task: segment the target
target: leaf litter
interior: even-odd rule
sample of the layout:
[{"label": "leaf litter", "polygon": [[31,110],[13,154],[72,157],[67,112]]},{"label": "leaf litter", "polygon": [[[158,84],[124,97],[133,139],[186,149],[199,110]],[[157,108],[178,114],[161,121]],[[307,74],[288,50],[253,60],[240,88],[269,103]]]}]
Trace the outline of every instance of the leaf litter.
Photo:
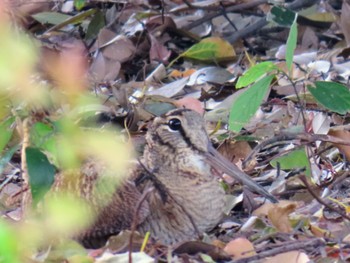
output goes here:
[{"label": "leaf litter", "polygon": [[[200,241],[189,241],[176,247],[170,247],[149,241],[145,247],[142,243],[143,237],[136,240],[132,259],[136,262],[152,262],[157,259],[179,262],[205,262],[227,260],[238,262],[262,261],[271,262],[345,261],[349,259],[349,180],[348,161],[350,154],[348,115],[350,111],[348,81],[350,72],[348,43],[349,39],[348,14],[349,4],[345,1],[329,1],[322,4],[312,1],[299,5],[298,1],[289,1],[282,7],[263,1],[218,2],[214,1],[143,1],[128,3],[120,1],[82,1],[83,9],[77,8],[78,1],[68,1],[54,5],[49,1],[31,1],[29,5],[17,0],[5,7],[15,25],[31,37],[38,47],[40,59],[36,73],[41,82],[49,83],[54,91],[58,86],[56,74],[74,64],[63,83],[72,88],[65,91],[74,95],[84,85],[97,99],[88,105],[96,105],[92,120],[100,125],[117,125],[121,128],[128,128],[136,148],[142,147],[143,132],[153,115],[160,115],[172,108],[187,107],[205,113],[208,130],[214,143],[228,158],[266,187],[281,201],[277,204],[267,203],[244,189],[233,181],[222,181],[229,196],[228,214],[220,225]],[[22,115],[14,114],[12,119],[6,119],[8,112],[1,110],[1,151],[0,161],[9,160],[9,166],[2,167],[0,199],[3,217],[9,217],[15,211],[19,211],[19,203],[23,181],[16,175],[23,166],[20,153],[17,148]],[[66,260],[81,256],[80,261],[88,259],[92,262],[130,261],[129,234],[121,237],[121,242],[111,242],[97,254],[77,250],[71,255],[64,249],[56,247],[31,257],[37,260],[61,259]],[[26,113],[42,124],[54,123],[53,133],[58,131],[56,120],[70,110],[70,102],[46,112],[34,107]],[[53,161],[47,145],[36,145],[34,149],[48,156],[50,165]],[[15,78],[5,74],[1,85],[15,84]],[[298,34],[288,32],[295,18]],[[0,74],[6,72],[7,66],[0,63]],[[18,112],[26,107],[18,103],[18,108],[12,110]],[[80,121],[90,117],[79,116]]]}]

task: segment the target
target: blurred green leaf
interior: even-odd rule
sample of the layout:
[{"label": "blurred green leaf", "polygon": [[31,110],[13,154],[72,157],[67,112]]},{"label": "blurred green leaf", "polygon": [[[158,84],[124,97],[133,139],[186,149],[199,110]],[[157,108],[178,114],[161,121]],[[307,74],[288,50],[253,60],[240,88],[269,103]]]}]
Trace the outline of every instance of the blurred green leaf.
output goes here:
[{"label": "blurred green leaf", "polygon": [[56,139],[54,135],[56,134],[53,126],[40,122],[36,122],[32,127],[30,131],[30,135],[31,145],[36,146],[34,147],[40,148],[48,152],[53,156],[56,162],[58,157],[57,144]]},{"label": "blurred green leaf", "polygon": [[51,187],[54,181],[55,172],[55,168],[48,160],[45,154],[41,152],[38,148],[28,147],[25,150],[27,167],[28,169],[29,181],[32,194],[34,205],[40,200]]},{"label": "blurred green leaf", "polygon": [[9,225],[5,223],[1,218],[0,220],[0,262],[5,263],[15,263],[20,262],[19,257],[19,253],[17,243],[18,245],[17,235],[12,230]]},{"label": "blurred green leaf", "polygon": [[7,119],[0,123],[0,153],[1,153],[10,140],[12,136],[14,128],[13,122],[14,124],[15,120],[15,117],[11,117]]},{"label": "blurred green leaf", "polygon": [[283,156],[279,157],[275,159],[270,162],[271,165],[276,168],[277,166],[277,161],[280,165],[281,170],[287,170],[299,168],[306,168],[305,174],[308,176],[311,176],[311,172],[309,162],[306,153],[305,149],[304,148],[302,149],[296,150]]},{"label": "blurred green leaf", "polygon": [[289,76],[292,76],[292,69],[294,52],[297,44],[297,14],[296,14],[288,36],[286,47],[286,64],[289,72]]},{"label": "blurred green leaf", "polygon": [[54,195],[50,195],[45,198],[45,208],[43,214],[46,225],[55,227],[52,229],[50,234],[53,235],[65,236],[66,235],[70,236],[74,233],[77,233],[86,227],[93,222],[95,215],[96,210],[90,208],[90,204],[85,200],[78,198],[78,196],[73,196],[74,193],[69,193],[59,192]]},{"label": "blurred green leaf", "polygon": [[[31,72],[31,68],[32,69],[37,60],[37,53],[32,40],[24,34],[14,34],[14,32],[10,30],[5,30],[0,27],[1,44],[0,49],[0,90],[1,90],[8,94],[10,88],[15,89],[16,85],[18,85],[25,88],[28,84],[28,80],[27,78]],[[21,97],[22,93],[17,90],[16,95],[20,95],[17,97]]]},{"label": "blurred green leaf", "polygon": [[333,82],[321,81],[315,81],[315,87],[308,85],[307,87],[309,91],[315,98],[319,103],[328,109],[337,113],[341,114],[345,114],[350,111],[350,93],[349,89],[345,86],[341,84]]},{"label": "blurred green leaf", "polygon": [[255,65],[247,70],[238,80],[237,85],[236,83],[236,88],[240,88],[245,87],[251,84],[256,81],[265,74],[266,74],[273,71],[278,69],[276,65],[271,62],[267,61],[268,62],[263,62]]},{"label": "blurred green leaf", "polygon": [[274,21],[279,25],[288,27],[292,25],[295,20],[296,14],[295,12],[291,11],[291,10],[276,6],[273,6],[271,9],[269,18]]},{"label": "blurred green leaf", "polygon": [[234,104],[231,109],[229,119],[229,129],[235,132],[239,132],[246,123],[251,119],[258,109],[266,95],[269,90],[270,84],[274,77],[273,75],[267,76],[257,82],[240,95],[236,100]]},{"label": "blurred green leaf", "polygon": [[74,0],[74,5],[75,7],[79,12],[84,6],[85,8],[86,0]]}]

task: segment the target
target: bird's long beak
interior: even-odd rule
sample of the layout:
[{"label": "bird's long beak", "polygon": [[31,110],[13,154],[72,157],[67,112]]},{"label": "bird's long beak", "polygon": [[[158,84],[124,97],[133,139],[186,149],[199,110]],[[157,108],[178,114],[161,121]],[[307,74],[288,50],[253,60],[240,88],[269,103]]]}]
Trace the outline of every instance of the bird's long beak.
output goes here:
[{"label": "bird's long beak", "polygon": [[210,143],[208,147],[208,152],[206,155],[208,162],[216,169],[227,174],[232,177],[238,181],[242,184],[247,186],[251,191],[261,194],[272,202],[277,204],[278,200],[261,186],[251,179],[248,175],[243,172],[236,166],[223,157]]}]

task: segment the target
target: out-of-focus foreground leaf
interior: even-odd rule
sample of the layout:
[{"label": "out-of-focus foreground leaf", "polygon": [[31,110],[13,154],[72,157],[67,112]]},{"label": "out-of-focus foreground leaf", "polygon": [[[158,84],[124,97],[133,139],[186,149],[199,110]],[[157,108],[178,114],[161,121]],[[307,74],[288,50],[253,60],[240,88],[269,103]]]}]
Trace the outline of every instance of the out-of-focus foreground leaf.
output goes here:
[{"label": "out-of-focus foreground leaf", "polygon": [[54,181],[55,170],[54,166],[50,163],[45,154],[38,149],[37,148],[27,147],[25,151],[26,153],[26,161],[28,170],[30,186],[34,203],[35,205],[41,199],[50,188]]}]

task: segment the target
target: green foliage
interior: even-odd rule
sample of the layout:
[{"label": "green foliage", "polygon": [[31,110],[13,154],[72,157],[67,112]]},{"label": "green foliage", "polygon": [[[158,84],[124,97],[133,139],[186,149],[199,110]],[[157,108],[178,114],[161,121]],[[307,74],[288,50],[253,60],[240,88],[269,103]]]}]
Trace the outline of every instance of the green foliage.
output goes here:
[{"label": "green foliage", "polygon": [[[78,168],[85,159],[90,158],[104,161],[104,166],[107,171],[113,171],[113,187],[116,186],[125,174],[125,170],[131,157],[129,146],[123,143],[118,131],[105,129],[91,125],[87,128],[81,124],[89,124],[86,119],[96,114],[96,105],[102,105],[102,99],[91,93],[85,85],[84,77],[76,73],[64,66],[60,69],[55,70],[51,82],[42,81],[38,76],[37,71],[38,52],[32,39],[18,29],[13,30],[6,20],[2,20],[0,24],[0,35],[2,40],[0,46],[0,173],[7,167],[16,151],[20,150],[20,156],[25,158],[19,165],[28,169],[22,174],[28,174],[30,191],[32,195],[34,204],[41,209],[28,208],[26,220],[17,223],[16,228],[0,220],[0,262],[24,262],[31,261],[39,247],[44,249],[56,244],[58,239],[70,237],[88,225],[95,218],[90,204],[76,197],[74,193],[58,193],[51,195],[46,194],[52,185],[56,171],[56,165],[63,173],[67,169]],[[92,9],[65,20],[56,21],[58,28],[71,23],[80,23],[88,16],[94,15],[96,10]],[[85,68],[77,62],[75,69],[81,66],[80,74]],[[72,258],[79,254],[74,252]],[[98,182],[99,188],[102,183]],[[108,186],[112,186],[108,181]]]},{"label": "green foliage", "polygon": [[247,86],[253,83],[263,76],[264,75],[278,70],[277,66],[273,63],[269,61],[267,61],[255,65],[246,71],[238,80],[236,86],[236,88],[242,88]]},{"label": "green foliage", "polygon": [[211,37],[202,39],[199,43],[195,44],[187,50],[181,54],[168,65],[168,67],[172,66],[178,59],[182,57],[196,60],[206,62],[217,62],[221,60],[232,60],[235,56],[235,52],[231,44],[225,40],[221,38],[217,37]]},{"label": "green foliage", "polygon": [[0,262],[5,263],[17,263],[21,262],[19,256],[18,246],[18,242],[17,237],[12,229],[12,227],[10,226],[1,219],[0,220]]},{"label": "green foliage", "polygon": [[332,111],[336,112],[340,114],[345,114],[350,111],[350,94],[349,89],[345,86],[341,84],[333,82],[321,81],[315,81],[315,88],[310,85],[307,87],[309,91],[319,103],[328,109]]},{"label": "green foliage", "polygon": [[57,138],[54,137],[55,133],[56,134],[53,126],[41,122],[37,122],[31,127],[30,136],[31,143],[32,145],[41,149],[51,154],[51,156],[55,159],[53,160],[57,160],[57,142],[56,144]]},{"label": "green foliage", "polygon": [[34,205],[36,205],[42,198],[50,188],[54,182],[55,170],[54,166],[50,163],[45,154],[36,148],[28,147],[25,149],[26,155],[26,160],[29,177],[30,187],[33,199]]},{"label": "green foliage", "polygon": [[250,119],[256,112],[260,106],[262,101],[266,96],[269,89],[270,84],[274,76],[270,75],[272,76],[267,76],[258,81],[239,96],[233,105],[230,112],[229,121],[229,129],[235,132],[239,132],[241,129]]},{"label": "green foliage", "polygon": [[71,16],[69,15],[64,14],[56,12],[42,12],[31,16],[34,18],[34,19],[43,24],[48,24],[57,25],[62,23],[67,20],[71,18]]},{"label": "green foliage", "polygon": [[291,75],[292,77],[292,73],[293,59],[294,53],[297,43],[297,14],[296,14],[288,36],[286,47],[286,62],[290,77]]},{"label": "green foliage", "polygon": [[[239,132],[246,123],[252,118],[267,95],[272,79],[279,73],[278,67],[273,63],[269,61],[266,61],[253,66],[244,73],[238,80],[236,86],[237,89],[245,87],[254,84],[238,96],[231,108],[229,118],[229,129],[235,132]],[[292,24],[287,41],[286,61],[288,70],[289,71],[287,75],[292,76],[292,68],[294,52],[297,40],[297,14],[296,14],[287,10],[273,7],[271,13],[275,15],[274,19],[276,19],[281,23]],[[263,76],[269,74],[269,75],[262,78]],[[280,20],[285,19],[287,20]]]},{"label": "green foliage", "polygon": [[85,39],[94,39],[98,34],[101,28],[102,29],[105,25],[105,20],[104,16],[102,12],[98,10],[94,15],[91,21],[88,26],[86,34]]},{"label": "green foliage", "polygon": [[276,6],[274,6],[271,8],[270,15],[270,20],[271,20],[282,26],[290,27],[295,21],[296,16],[297,14],[291,10]]},{"label": "green foliage", "polygon": [[304,148],[302,149],[296,150],[289,153],[283,156],[277,158],[271,161],[270,163],[273,167],[277,167],[277,163],[279,163],[282,170],[286,170],[298,168],[306,168],[305,172],[307,176],[311,176],[310,164],[309,163],[308,157]]},{"label": "green foliage", "polygon": [[86,2],[86,0],[74,0],[74,4],[75,8],[79,11],[85,6]]}]

